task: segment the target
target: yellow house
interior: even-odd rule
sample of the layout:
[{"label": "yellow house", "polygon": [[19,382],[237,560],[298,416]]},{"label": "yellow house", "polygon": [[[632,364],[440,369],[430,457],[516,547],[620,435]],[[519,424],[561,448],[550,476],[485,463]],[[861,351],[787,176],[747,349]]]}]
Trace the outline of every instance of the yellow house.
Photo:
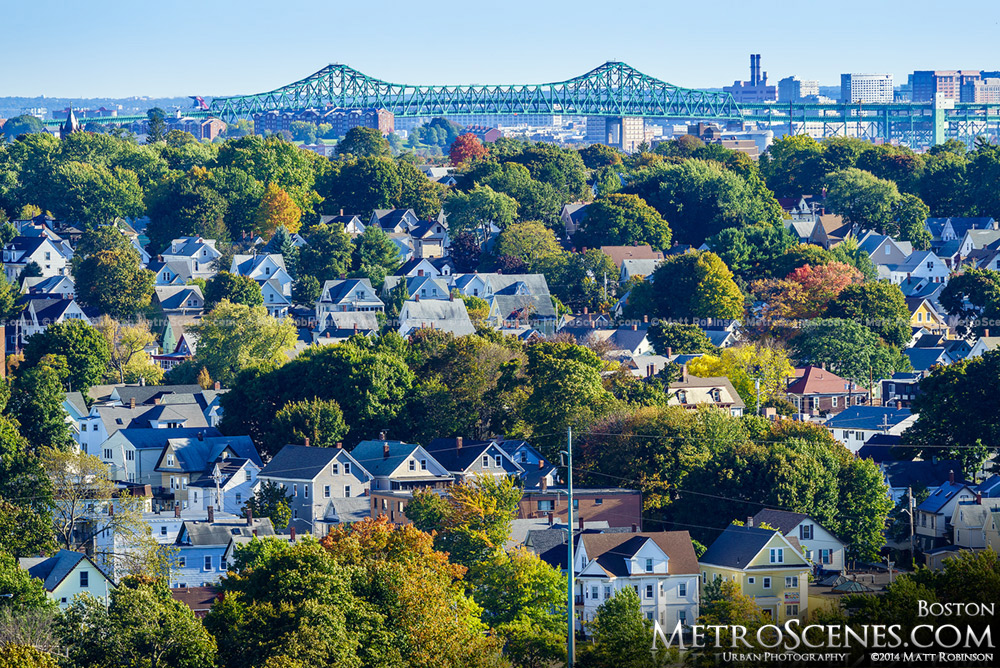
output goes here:
[{"label": "yellow house", "polygon": [[918,297],[914,298],[907,298],[906,302],[911,314],[910,322],[911,327],[922,328],[932,333],[946,335],[948,334],[948,326],[944,319],[936,310],[927,299]]},{"label": "yellow house", "polygon": [[805,618],[808,610],[808,581],[810,566],[795,538],[787,538],[778,531],[753,527],[751,522],[749,526],[730,525],[712,544],[699,560],[703,586],[717,578],[738,582],[743,594],[752,597],[764,613],[780,624],[790,618]]},{"label": "yellow house", "polygon": [[31,575],[42,580],[48,595],[62,608],[66,608],[77,594],[88,593],[106,604],[111,591],[116,587],[111,579],[88,557],[82,553],[64,549],[49,557],[19,558],[19,565]]}]

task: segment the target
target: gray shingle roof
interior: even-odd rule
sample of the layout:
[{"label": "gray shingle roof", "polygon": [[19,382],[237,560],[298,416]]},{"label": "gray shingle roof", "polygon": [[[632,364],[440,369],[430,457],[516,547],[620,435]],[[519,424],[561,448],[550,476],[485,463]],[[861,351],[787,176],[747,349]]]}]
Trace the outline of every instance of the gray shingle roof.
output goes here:
[{"label": "gray shingle roof", "polygon": [[[22,569],[27,570],[31,576],[42,580],[47,591],[53,591],[80,562],[88,559],[84,553],[62,549],[50,557],[19,558],[19,564]],[[103,573],[92,561],[93,566]]]},{"label": "gray shingle roof", "polygon": [[[408,457],[420,446],[398,441],[367,440],[360,443],[351,451],[351,455],[370,473],[374,476],[388,476]],[[388,445],[389,450],[388,457],[384,454],[384,445]]]},{"label": "gray shingle roof", "polygon": [[122,436],[137,449],[152,449],[165,447],[169,440],[173,438],[196,437],[199,433],[203,433],[205,437],[222,437],[221,433],[215,427],[198,428],[152,429],[148,428],[127,428],[119,430]]},{"label": "gray shingle roof", "polygon": [[884,425],[890,428],[911,417],[910,409],[872,406],[852,406],[827,420],[824,425],[829,428],[872,430],[882,429]]},{"label": "gray shingle roof", "polygon": [[343,453],[343,449],[314,447],[299,445],[285,445],[270,461],[264,469],[260,472],[259,476],[308,480],[314,479],[322,470],[336,459],[338,455]]},{"label": "gray shingle roof", "polygon": [[220,457],[222,453],[228,450],[237,458],[247,459],[259,466],[263,465],[255,447],[249,436],[222,436],[198,439],[198,437],[172,438],[167,443],[172,447],[179,466],[186,472],[203,472]]},{"label": "gray shingle roof", "polygon": [[774,531],[730,524],[699,559],[701,563],[740,569],[745,568],[756,555],[761,551],[774,535]]},{"label": "gray shingle roof", "polygon": [[248,526],[245,520],[227,522],[223,521],[211,523],[192,521],[185,521],[177,537],[177,544],[189,544],[193,546],[222,545],[228,545],[231,539],[238,536],[247,537],[252,537],[255,531],[258,537],[273,536],[275,533],[270,518],[254,518],[252,527]]}]

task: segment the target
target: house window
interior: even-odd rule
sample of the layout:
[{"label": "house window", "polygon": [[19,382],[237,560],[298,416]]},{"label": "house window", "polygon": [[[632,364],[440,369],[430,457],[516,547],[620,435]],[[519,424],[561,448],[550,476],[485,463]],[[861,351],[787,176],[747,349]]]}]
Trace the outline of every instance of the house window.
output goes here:
[{"label": "house window", "polygon": [[351,486],[347,484],[344,488],[344,494],[345,498],[350,498],[351,496]]},{"label": "house window", "polygon": [[785,588],[797,588],[799,584],[798,581],[798,576],[786,576],[785,579]]},{"label": "house window", "polygon": [[298,519],[297,510],[298,509],[293,509],[293,519]]},{"label": "house window", "polygon": [[496,467],[498,468],[502,468],[501,460],[501,456],[497,454],[494,458],[494,462]]},{"label": "house window", "polygon": [[298,488],[297,484],[293,484],[293,493],[292,495],[293,497],[297,497],[298,493]]},{"label": "house window", "polygon": [[87,425],[86,423],[82,423],[81,426],[81,430],[82,432],[86,432],[87,430]]},{"label": "house window", "polygon": [[81,588],[85,588],[89,587],[89,571],[80,571],[79,576],[79,585]]},{"label": "house window", "polygon": [[212,570],[213,564],[213,559],[211,555],[206,555],[204,558],[203,570],[208,571]]},{"label": "house window", "polygon": [[331,490],[330,485],[325,485],[324,488],[324,498],[330,498],[331,494]]},{"label": "house window", "polygon": [[599,591],[599,587],[597,586],[592,586],[591,591],[591,598],[596,600],[598,597]]},{"label": "house window", "polygon": [[242,500],[242,496],[239,492],[235,496],[235,501],[237,505],[241,504]]},{"label": "house window", "polygon": [[800,539],[809,540],[814,538],[813,530],[813,525],[809,524],[805,524],[800,526]]},{"label": "house window", "polygon": [[166,459],[166,462],[167,466],[173,466],[174,464],[174,459],[173,455],[168,455]]},{"label": "house window", "polygon": [[755,577],[751,576],[749,576],[747,582],[748,580],[748,584],[752,585],[755,584]]},{"label": "house window", "polygon": [[604,589],[604,594],[603,598],[606,600],[610,598],[611,596],[611,587],[609,586],[605,586]]},{"label": "house window", "polygon": [[167,534],[167,527],[164,525],[160,527],[160,535],[162,536],[166,536]]},{"label": "house window", "polygon": [[707,572],[704,572],[703,570],[702,577],[702,582],[703,584],[707,584]]},{"label": "house window", "polygon": [[180,568],[185,568],[186,566],[186,557],[182,556],[177,558],[177,567]]},{"label": "house window", "polygon": [[527,463],[527,455],[526,451],[522,451],[520,454],[520,463]]},{"label": "house window", "polygon": [[482,458],[482,467],[485,468],[489,468],[489,456],[487,455],[483,455]]},{"label": "house window", "polygon": [[770,563],[783,563],[783,548],[770,548]]},{"label": "house window", "polygon": [[411,459],[408,463],[408,467],[410,471],[415,471],[416,469],[416,461]]},{"label": "house window", "polygon": [[539,511],[554,511],[554,500],[539,500],[537,503]]},{"label": "house window", "polygon": [[799,613],[799,606],[795,604],[785,605],[786,611],[786,616],[797,616]]},{"label": "house window", "polygon": [[113,456],[112,450],[110,449],[104,449],[104,459],[109,460],[111,460]]},{"label": "house window", "polygon": [[335,475],[339,474],[339,467],[338,463],[335,462],[331,464],[331,472],[334,476]]},{"label": "house window", "polygon": [[574,499],[573,502],[573,508],[574,510],[578,510],[579,508],[579,501],[578,499]]},{"label": "house window", "polygon": [[686,597],[687,593],[687,590],[686,583],[680,583],[679,586],[678,591],[678,595],[681,597]]},{"label": "house window", "polygon": [[832,549],[820,549],[820,560],[822,564],[832,564]]},{"label": "house window", "polygon": [[427,460],[425,459],[421,459],[421,470],[427,470]]},{"label": "house window", "polygon": [[653,571],[653,559],[651,558],[646,558],[645,561],[645,570],[647,573]]},{"label": "house window", "polygon": [[649,584],[651,585],[646,585],[645,593],[645,597],[647,598],[651,598],[653,597],[654,589],[653,585]]},{"label": "house window", "polygon": [[686,623],[686,611],[682,610],[678,612],[678,620],[680,624],[685,625]]},{"label": "house window", "polygon": [[248,469],[246,472],[245,470],[245,481],[247,482],[251,481],[251,473]]},{"label": "house window", "polygon": [[771,578],[769,577],[764,577],[763,580],[763,588],[766,589],[770,589],[771,587]]},{"label": "house window", "polygon": [[833,396],[832,399],[832,407],[838,407],[838,398],[837,396]]},{"label": "house window", "polygon": [[350,475],[351,473],[351,466],[349,462],[345,462],[343,467],[344,469],[344,474],[346,475]]}]

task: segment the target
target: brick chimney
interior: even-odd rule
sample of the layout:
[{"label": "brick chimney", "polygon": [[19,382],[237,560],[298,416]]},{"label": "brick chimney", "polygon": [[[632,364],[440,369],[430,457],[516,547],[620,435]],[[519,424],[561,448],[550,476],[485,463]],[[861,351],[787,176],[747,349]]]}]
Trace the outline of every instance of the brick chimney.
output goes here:
[{"label": "brick chimney", "polygon": [[335,449],[343,449],[343,443],[341,442],[337,442],[335,447],[337,448]]},{"label": "brick chimney", "polygon": [[296,530],[294,526],[293,526],[289,528],[290,534],[290,539],[293,543],[296,539]]},{"label": "brick chimney", "polygon": [[746,527],[751,528],[754,526],[753,517],[751,516],[747,516],[746,525]]},{"label": "brick chimney", "polygon": [[686,364],[681,366],[681,381],[683,382],[687,382],[688,378],[688,371],[686,365]]},{"label": "brick chimney", "polygon": [[129,407],[134,410],[136,406],[136,401],[134,396],[130,398]]},{"label": "brick chimney", "polygon": [[175,504],[174,507],[174,517],[176,518],[180,518],[181,514],[181,510],[180,506]]},{"label": "brick chimney", "polygon": [[390,453],[390,448],[388,443],[384,442],[383,445],[383,456],[386,460],[389,457]]},{"label": "brick chimney", "polygon": [[985,328],[984,331],[984,338],[986,338],[990,337],[990,330],[987,328]]},{"label": "brick chimney", "polygon": [[414,296],[414,300],[415,302],[419,302],[420,301],[420,297],[419,294]]},{"label": "brick chimney", "polygon": [[456,450],[461,449],[463,446],[463,437],[456,437],[455,442],[455,444]]},{"label": "brick chimney", "polygon": [[581,515],[578,519],[578,527],[581,532],[584,530],[584,519]]},{"label": "brick chimney", "polygon": [[304,445],[305,447],[309,447],[310,445],[310,439],[309,437],[305,437],[304,440]]},{"label": "brick chimney", "polygon": [[548,525],[551,526],[554,524],[554,515],[552,512],[548,512],[547,515]]},{"label": "brick chimney", "polygon": [[545,464],[545,460],[544,459],[540,459],[538,463],[538,467],[540,470],[544,468]]},{"label": "brick chimney", "polygon": [[547,492],[547,477],[543,476],[540,481],[540,485],[542,493]]},{"label": "brick chimney", "polygon": [[585,306],[583,308],[583,314],[586,315],[588,314],[588,308],[589,307]]},{"label": "brick chimney", "polygon": [[214,506],[208,506],[207,509],[207,518],[209,523],[214,523],[215,520],[214,515]]},{"label": "brick chimney", "polygon": [[215,381],[213,386],[216,391],[220,390],[221,389],[221,385],[220,381]]},{"label": "brick chimney", "polygon": [[246,510],[246,525],[251,528],[253,524],[253,513],[252,509],[248,507]]},{"label": "brick chimney", "polygon": [[666,357],[669,358],[672,356],[672,347],[668,347],[666,353]]},{"label": "brick chimney", "polygon": [[955,475],[954,470],[950,470],[949,473],[949,483],[951,484],[955,484]]}]

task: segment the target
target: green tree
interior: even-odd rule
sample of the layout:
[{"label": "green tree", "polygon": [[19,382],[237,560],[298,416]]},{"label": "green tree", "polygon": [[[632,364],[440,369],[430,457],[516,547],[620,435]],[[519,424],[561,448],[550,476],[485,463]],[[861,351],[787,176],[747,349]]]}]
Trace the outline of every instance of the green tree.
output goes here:
[{"label": "green tree", "polygon": [[51,175],[50,189],[52,198],[51,209],[54,215],[61,219],[72,220],[82,227],[89,228],[108,223],[119,217],[135,217],[143,212],[143,191],[135,172],[128,169],[70,161],[55,165]]},{"label": "green tree", "polygon": [[227,229],[223,221],[228,220],[229,204],[226,196],[215,189],[221,185],[215,175],[202,167],[194,166],[184,173],[172,175],[155,185],[146,193],[145,204],[150,221],[146,230],[150,249],[157,252],[167,247],[172,239],[188,236],[201,236],[206,238],[225,239],[236,237],[238,232],[250,228],[234,225]]},{"label": "green tree", "polygon": [[43,122],[35,116],[24,114],[6,120],[2,127],[3,132],[8,139],[12,140],[23,134],[37,133],[41,133],[45,130]]},{"label": "green tree", "polygon": [[489,227],[491,223],[504,230],[517,219],[518,209],[518,202],[508,195],[496,192],[488,186],[477,186],[467,193],[456,191],[452,192],[446,204],[449,217],[449,231],[454,234],[465,232],[475,232],[480,243],[488,237]]},{"label": "green tree", "polygon": [[622,163],[622,155],[617,149],[603,144],[592,144],[579,151],[584,164],[588,169],[595,170],[602,167],[618,165]]},{"label": "green tree", "polygon": [[304,443],[308,438],[310,445],[318,447],[334,447],[343,440],[349,430],[340,407],[334,400],[315,399],[293,402],[285,405],[276,413],[273,425],[273,445],[270,451],[275,452],[283,445],[289,443]]},{"label": "green tree", "polygon": [[367,212],[374,209],[393,208],[402,197],[402,179],[397,163],[386,157],[362,157],[332,166],[333,170],[317,183],[318,192],[324,197],[323,209],[325,213],[335,214],[341,209],[348,212]]},{"label": "green tree", "polygon": [[869,459],[853,458],[839,471],[839,502],[843,511],[832,528],[842,540],[848,544],[847,553],[850,558],[869,562],[879,559],[882,548],[885,544],[885,533],[886,519],[893,506],[885,479],[877,464]]},{"label": "green tree", "polygon": [[821,318],[808,322],[792,342],[794,354],[801,363],[817,365],[825,364],[833,373],[867,387],[870,378],[876,381],[889,377],[897,371],[907,371],[910,367],[909,362],[897,349],[882,342],[874,332],[863,325],[851,320],[832,318]]},{"label": "green tree", "polygon": [[254,279],[236,274],[232,274],[227,271],[221,271],[207,281],[204,296],[206,309],[211,309],[224,300],[237,304],[253,307],[263,305],[263,299],[260,286]]},{"label": "green tree", "polygon": [[624,587],[616,591],[612,597],[599,606],[594,620],[591,625],[594,643],[581,657],[581,663],[594,668],[611,668],[621,666],[628,666],[638,668],[655,666],[654,657],[650,651],[650,643],[652,636],[652,625],[643,615],[639,598],[631,587]]},{"label": "green tree", "polygon": [[888,344],[901,348],[909,341],[912,335],[910,324],[910,312],[906,305],[905,298],[899,287],[887,281],[878,281],[867,283],[857,283],[846,286],[828,307],[827,316],[833,318],[849,319],[863,324]]},{"label": "green tree", "polygon": [[364,232],[356,239],[352,258],[353,264],[357,271],[371,279],[373,285],[381,285],[385,276],[391,274],[400,266],[399,249],[383,230],[376,225],[366,227]]},{"label": "green tree", "polygon": [[249,509],[255,517],[261,518],[265,517],[270,518],[272,525],[279,531],[287,527],[292,516],[288,501],[289,497],[285,487],[279,483],[268,480],[262,482],[254,494],[244,505],[245,510]]},{"label": "green tree", "polygon": [[194,361],[196,365],[207,368],[212,378],[228,386],[240,371],[251,368],[271,369],[286,361],[285,352],[293,347],[296,339],[296,329],[294,323],[288,319],[280,321],[269,315],[265,307],[236,304],[223,300],[196,325],[190,328],[200,336]]},{"label": "green tree", "polygon": [[[52,534],[51,513],[38,511],[29,504],[19,505],[0,498],[0,554],[8,554],[17,557],[28,557],[51,552],[55,545]],[[9,593],[9,588],[2,590]],[[0,587],[5,585],[0,581]]]},{"label": "green tree", "polygon": [[158,107],[147,110],[147,123],[148,127],[147,140],[148,145],[164,141],[167,134],[165,118],[166,114],[163,109]]},{"label": "green tree", "polygon": [[609,245],[625,245],[648,244],[656,250],[664,250],[670,248],[671,232],[668,224],[655,209],[651,207],[636,195],[619,194],[615,193],[601,196],[588,206],[583,224],[574,238],[574,242],[578,245],[594,247]]},{"label": "green tree", "polygon": [[149,305],[154,290],[155,274],[142,266],[136,251],[132,248],[99,251],[88,256],[74,270],[77,300],[83,305],[95,308],[101,313],[120,320],[130,318]]},{"label": "green tree", "polygon": [[988,327],[985,322],[1000,319],[1000,272],[986,269],[970,269],[950,279],[948,285],[942,290],[939,300],[948,314],[960,318],[956,328],[960,335],[982,337]]},{"label": "green tree", "polygon": [[648,335],[657,353],[661,355],[667,355],[668,350],[673,354],[684,354],[713,353],[717,350],[702,329],[695,325],[656,322],[650,327]]},{"label": "green tree", "polygon": [[216,654],[216,644],[188,606],[172,598],[165,583],[138,579],[128,579],[111,592],[107,607],[99,600],[88,596],[74,601],[66,611],[58,626],[62,640],[74,665],[107,668],[114,666],[133,666],[198,668],[213,664]]},{"label": "green tree", "polygon": [[388,143],[379,130],[374,128],[355,127],[348,130],[337,146],[337,153],[342,156],[351,155],[357,157],[386,157],[392,154]]},{"label": "green tree", "polygon": [[[302,150],[278,136],[263,137],[252,135],[225,142],[220,147],[213,168],[213,179],[219,179],[218,168],[243,171],[253,181],[237,186],[237,192],[246,192],[246,188],[254,183],[260,184],[273,184],[290,197],[308,219],[315,211],[315,207],[322,199],[315,189],[317,174],[326,160],[316,154]],[[264,193],[264,188],[259,186],[260,196],[252,203],[255,210]],[[233,201],[227,195],[231,211],[233,207]],[[285,224],[291,232],[299,229]],[[248,213],[252,219],[254,213],[252,208]]]},{"label": "green tree", "polygon": [[531,273],[545,273],[561,264],[565,253],[554,233],[540,222],[534,221],[525,221],[511,224],[499,235],[493,252],[497,257],[504,256],[514,257],[522,261]]},{"label": "green tree", "polygon": [[1000,426],[995,418],[995,405],[1000,392],[1000,351],[990,351],[978,358],[962,360],[949,366],[935,366],[920,383],[920,391],[912,402],[912,410],[920,417],[915,424],[905,432],[904,438],[906,442],[916,446],[929,446],[924,455],[961,460],[965,471],[971,475],[987,456],[995,452],[1000,441]]},{"label": "green tree", "polygon": [[64,382],[68,373],[66,359],[58,355],[48,355],[41,358],[36,366],[19,369],[14,381],[7,410],[20,426],[20,432],[33,449],[48,447],[67,449],[73,445],[73,440],[62,404],[65,395]]},{"label": "green tree", "polygon": [[[798,245],[797,240],[783,227],[750,227],[746,228],[726,228],[706,241],[711,250],[717,254],[735,275],[747,282],[771,275],[771,268],[778,258],[792,248]],[[786,276],[791,270],[779,275]]]},{"label": "green tree", "polygon": [[0,551],[0,590],[6,595],[0,599],[0,610],[19,612],[30,610],[49,610],[55,607],[55,603],[48,596],[42,581],[29,574],[26,569],[22,569],[15,558],[4,551]]},{"label": "green tree", "polygon": [[306,275],[314,277],[319,283],[338,278],[349,271],[351,267],[353,247],[350,237],[341,228],[331,227],[325,224],[320,224],[307,229],[305,234],[308,244],[299,251],[299,276]]},{"label": "green tree", "polygon": [[311,275],[302,275],[294,284],[292,288],[292,299],[295,304],[312,306],[321,297],[322,288],[320,283],[317,278]]},{"label": "green tree", "polygon": [[627,307],[628,317],[639,317],[647,315],[668,319],[710,318],[729,319],[741,317],[744,310],[744,298],[730,271],[718,256],[710,252],[693,252],[668,257],[647,281],[634,288]]},{"label": "green tree", "polygon": [[279,226],[265,248],[266,252],[281,255],[287,271],[292,278],[297,278],[298,274],[298,268],[299,248],[295,245],[295,241],[290,232],[284,226]]},{"label": "green tree", "polygon": [[28,369],[39,365],[47,355],[55,355],[65,358],[68,373],[66,380],[72,389],[85,394],[90,387],[101,382],[108,367],[110,354],[107,343],[99,331],[82,320],[71,319],[52,325],[30,338],[24,352],[25,357],[20,369]]},{"label": "green tree", "polygon": [[894,210],[901,199],[896,184],[880,179],[869,173],[852,167],[827,174],[828,190],[826,202],[830,210],[842,216],[845,222],[857,225],[863,229],[872,230],[882,233],[889,233],[897,229]]},{"label": "green tree", "polygon": [[912,243],[914,250],[930,250],[932,238],[924,223],[930,215],[930,208],[914,194],[903,193],[896,204],[894,214],[894,224],[885,231],[894,237]]},{"label": "green tree", "polygon": [[823,146],[813,138],[803,135],[790,135],[775,140],[760,160],[761,170],[770,189],[779,197],[798,197],[802,195],[819,195],[823,184],[823,179],[828,170],[823,157]]}]

